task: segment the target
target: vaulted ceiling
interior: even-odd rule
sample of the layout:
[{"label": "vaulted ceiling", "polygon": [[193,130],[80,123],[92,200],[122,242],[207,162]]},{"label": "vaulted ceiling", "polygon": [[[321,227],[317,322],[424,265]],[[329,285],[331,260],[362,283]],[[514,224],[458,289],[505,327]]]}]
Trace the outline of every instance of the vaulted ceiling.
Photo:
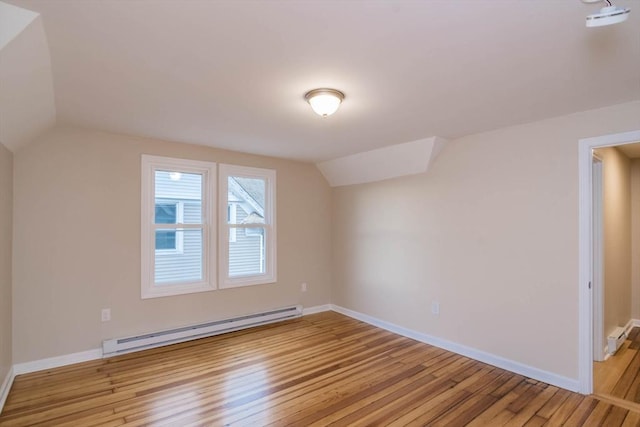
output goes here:
[{"label": "vaulted ceiling", "polygon": [[[585,17],[605,4],[587,5],[578,0],[282,1],[52,0],[6,0],[10,4],[39,13],[49,51],[57,122],[117,132],[310,161],[320,161],[432,136],[454,138],[487,130],[640,99],[640,0],[617,0],[616,4],[633,9],[628,21],[611,27],[585,28]],[[347,95],[339,113],[324,119],[314,114],[302,98],[305,92],[316,87],[334,87]],[[0,80],[0,96],[8,89]],[[7,145],[19,148],[22,142]]]}]

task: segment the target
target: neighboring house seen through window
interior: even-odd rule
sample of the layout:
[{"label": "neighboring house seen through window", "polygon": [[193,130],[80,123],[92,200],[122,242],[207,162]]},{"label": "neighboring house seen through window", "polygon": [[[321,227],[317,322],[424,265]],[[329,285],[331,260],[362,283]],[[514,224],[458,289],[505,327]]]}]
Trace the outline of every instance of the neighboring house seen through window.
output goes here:
[{"label": "neighboring house seen through window", "polygon": [[[155,207],[155,224],[177,224],[182,223],[184,215],[184,204],[181,202],[162,202],[156,198]],[[183,251],[183,233],[175,231],[160,230],[156,232],[155,248],[156,250],[179,251]]]},{"label": "neighboring house seen through window", "polygon": [[[237,216],[237,208],[238,206],[237,201],[229,201],[228,205],[227,216],[229,223],[235,223]],[[229,230],[229,242],[231,243],[236,242],[237,238],[236,228]]]}]

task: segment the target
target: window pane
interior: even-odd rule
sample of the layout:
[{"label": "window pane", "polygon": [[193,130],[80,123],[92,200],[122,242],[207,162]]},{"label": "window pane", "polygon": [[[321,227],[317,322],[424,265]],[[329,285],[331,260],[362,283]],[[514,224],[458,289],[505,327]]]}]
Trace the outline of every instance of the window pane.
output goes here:
[{"label": "window pane", "polygon": [[[203,176],[200,174],[155,170],[155,189],[154,189],[156,212],[155,224],[169,223],[198,224],[202,223],[202,194]],[[170,221],[166,218],[173,213],[174,220]],[[173,206],[175,213],[171,210],[170,206]]]},{"label": "window pane", "polygon": [[263,274],[265,273],[265,229],[261,227],[255,228],[249,228],[239,227],[235,228],[235,241],[229,243],[229,277],[233,277]]},{"label": "window pane", "polygon": [[169,203],[171,204],[163,203],[156,203],[155,208],[155,224],[177,224],[177,203]]},{"label": "window pane", "polygon": [[227,223],[232,224],[265,224],[265,196],[266,180],[258,178],[248,178],[236,176],[228,176],[228,200],[229,206],[227,218]]},{"label": "window pane", "polygon": [[156,235],[156,241],[155,246],[156,250],[176,250],[176,231],[157,230]]},{"label": "window pane", "polygon": [[[181,283],[196,282],[203,279],[203,270],[202,229],[158,229],[156,233],[155,270],[155,283],[159,285]],[[173,234],[174,244],[173,250],[162,249],[158,246],[167,241],[167,236]]]}]

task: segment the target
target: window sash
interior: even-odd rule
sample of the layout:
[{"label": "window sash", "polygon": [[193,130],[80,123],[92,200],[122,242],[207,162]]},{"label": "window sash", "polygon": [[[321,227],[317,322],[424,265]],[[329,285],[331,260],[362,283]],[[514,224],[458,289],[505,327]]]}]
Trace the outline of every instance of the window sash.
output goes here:
[{"label": "window sash", "polygon": [[[216,163],[177,159],[156,156],[142,155],[142,201],[141,212],[142,222],[141,226],[142,238],[142,272],[141,295],[142,299],[215,290],[217,274],[216,263],[216,245],[212,244],[215,240],[215,222],[216,212],[213,208],[215,202],[216,188]],[[190,282],[178,282],[174,284],[157,284],[155,278],[156,254],[180,253],[176,250],[166,249],[155,250],[155,234],[157,229],[166,230],[175,230],[179,234],[178,230],[185,230],[202,229],[201,251],[202,273],[202,280]],[[155,224],[155,177],[156,171],[177,172],[184,174],[198,174],[202,176],[201,197],[201,223],[194,223],[184,224],[184,218],[178,210],[177,224]]]},{"label": "window sash", "polygon": [[[219,285],[220,289],[277,282],[276,267],[277,263],[276,244],[275,204],[276,196],[276,175],[275,170],[245,167],[233,165],[219,164],[219,198],[220,208],[218,225],[220,234],[218,251],[220,255],[219,262]],[[265,180],[264,224],[228,224],[227,219],[228,193],[228,177],[238,177]],[[229,272],[230,254],[230,245],[234,243],[230,241],[232,230],[238,232],[242,229],[254,229],[261,228],[265,229],[264,244],[265,248],[264,252],[265,264],[264,273],[235,276],[230,276]]]}]

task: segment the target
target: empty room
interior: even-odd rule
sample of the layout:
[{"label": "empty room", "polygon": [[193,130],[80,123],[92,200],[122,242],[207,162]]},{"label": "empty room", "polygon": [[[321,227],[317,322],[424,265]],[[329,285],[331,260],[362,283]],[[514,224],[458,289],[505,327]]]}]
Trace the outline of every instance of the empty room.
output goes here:
[{"label": "empty room", "polygon": [[0,0],[0,426],[556,426],[640,426],[640,87],[640,0],[360,0]]}]

